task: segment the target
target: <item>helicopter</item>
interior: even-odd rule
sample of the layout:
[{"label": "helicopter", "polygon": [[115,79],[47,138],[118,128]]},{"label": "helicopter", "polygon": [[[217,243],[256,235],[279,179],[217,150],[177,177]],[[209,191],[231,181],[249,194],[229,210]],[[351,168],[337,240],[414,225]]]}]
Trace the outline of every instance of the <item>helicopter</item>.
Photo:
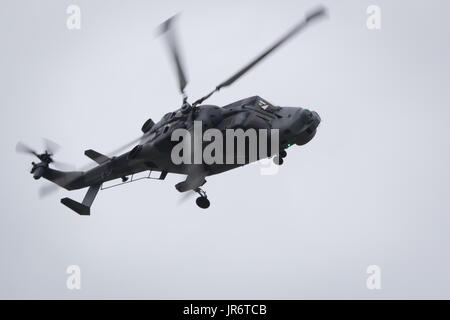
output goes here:
[{"label": "helicopter", "polygon": [[[90,215],[92,203],[100,190],[106,189],[102,184],[117,179],[123,180],[118,185],[132,182],[143,178],[134,179],[135,174],[149,171],[147,178],[164,180],[168,173],[187,175],[185,180],[174,185],[179,192],[193,191],[199,195],[196,201],[197,206],[205,210],[211,205],[205,191],[201,188],[206,182],[206,177],[225,172],[261,159],[273,157],[273,161],[278,165],[283,164],[283,160],[287,155],[286,149],[293,145],[303,145],[309,142],[315,135],[321,119],[317,112],[305,108],[277,106],[258,96],[248,97],[221,107],[204,104],[204,101],[223,88],[231,85],[266,57],[316,20],[327,15],[325,8],[319,7],[309,13],[271,46],[230,77],[215,87],[211,92],[190,104],[184,89],[188,83],[173,25],[177,16],[173,16],[159,26],[157,34],[164,36],[177,76],[179,93],[183,96],[181,107],[164,115],[160,121],[156,123],[150,118],[141,127],[142,135],[107,156],[92,149],[84,151],[85,155],[95,162],[96,166],[88,170],[67,171],[52,169],[50,165],[63,169],[69,166],[52,159],[59,147],[57,144],[44,138],[45,152],[40,154],[20,141],[16,146],[16,152],[34,155],[40,162],[32,162],[31,173],[36,180],[43,178],[53,183],[52,186],[60,187],[69,191],[88,188],[83,200],[79,202],[67,197],[61,199],[61,203],[80,215]],[[174,147],[178,142],[172,139],[174,131],[182,129],[192,132],[198,122],[203,130],[212,129],[224,132],[230,129],[241,129],[276,130],[277,135],[276,146],[267,143],[266,153],[251,159],[245,152],[243,161],[236,163],[174,163],[172,155]],[[152,172],[160,173],[158,177],[151,177]],[[204,149],[207,144],[203,141],[200,148]],[[124,148],[129,150],[117,156]],[[258,139],[258,147],[266,144],[260,143]],[[245,144],[245,151],[248,151],[248,144]],[[236,159],[237,155],[233,153],[232,158]]]}]

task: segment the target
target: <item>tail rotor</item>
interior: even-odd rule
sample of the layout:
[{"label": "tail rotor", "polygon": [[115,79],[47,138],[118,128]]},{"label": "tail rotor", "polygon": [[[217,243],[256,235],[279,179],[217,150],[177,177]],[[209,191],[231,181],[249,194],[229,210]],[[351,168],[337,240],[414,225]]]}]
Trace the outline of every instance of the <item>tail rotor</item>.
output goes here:
[{"label": "tail rotor", "polygon": [[53,158],[54,154],[58,152],[61,148],[58,144],[48,139],[43,138],[43,143],[45,149],[43,153],[39,153],[29,146],[22,142],[18,142],[16,146],[16,151],[17,153],[33,155],[41,161],[37,163],[32,162],[32,167],[31,172],[36,180],[42,177],[44,173],[46,168],[48,168],[51,163],[53,166],[62,170],[72,170],[75,166],[59,161],[55,161]]}]

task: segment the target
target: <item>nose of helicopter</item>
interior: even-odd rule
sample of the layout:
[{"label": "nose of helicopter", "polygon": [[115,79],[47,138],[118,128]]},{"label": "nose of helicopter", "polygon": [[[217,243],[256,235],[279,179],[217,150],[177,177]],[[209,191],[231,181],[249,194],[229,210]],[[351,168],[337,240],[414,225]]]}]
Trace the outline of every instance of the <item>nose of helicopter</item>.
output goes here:
[{"label": "nose of helicopter", "polygon": [[306,109],[305,108],[307,115],[308,113],[307,117],[308,117],[307,123],[314,123],[318,125],[320,123],[321,119],[319,115],[316,111],[310,111]]},{"label": "nose of helicopter", "polygon": [[316,134],[316,130],[320,123],[321,119],[318,113],[314,111],[311,111],[307,109],[302,109],[301,119],[303,126],[301,132],[297,135],[296,142],[297,145],[303,145],[310,141]]},{"label": "nose of helicopter", "polygon": [[319,115],[316,111],[312,111],[313,117],[313,122],[316,123],[316,128],[317,128],[321,121],[321,119]]},{"label": "nose of helicopter", "polygon": [[303,127],[302,130],[303,131],[307,129],[313,130],[317,128],[321,121],[321,119],[319,115],[316,111],[312,111],[307,109],[302,109],[300,117],[300,120]]}]

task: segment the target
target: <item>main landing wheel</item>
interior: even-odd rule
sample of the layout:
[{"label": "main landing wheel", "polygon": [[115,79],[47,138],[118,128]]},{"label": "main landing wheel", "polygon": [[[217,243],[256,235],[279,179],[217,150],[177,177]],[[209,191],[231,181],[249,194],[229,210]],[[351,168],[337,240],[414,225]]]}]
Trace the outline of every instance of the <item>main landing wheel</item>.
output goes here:
[{"label": "main landing wheel", "polygon": [[210,205],[210,202],[206,197],[202,196],[201,196],[196,199],[196,203],[199,207],[203,209],[207,209]]},{"label": "main landing wheel", "polygon": [[196,200],[196,204],[199,205],[197,206],[203,209],[207,209],[210,205],[210,201],[207,198],[206,192],[200,188],[196,188],[194,191],[199,194],[199,196]]}]

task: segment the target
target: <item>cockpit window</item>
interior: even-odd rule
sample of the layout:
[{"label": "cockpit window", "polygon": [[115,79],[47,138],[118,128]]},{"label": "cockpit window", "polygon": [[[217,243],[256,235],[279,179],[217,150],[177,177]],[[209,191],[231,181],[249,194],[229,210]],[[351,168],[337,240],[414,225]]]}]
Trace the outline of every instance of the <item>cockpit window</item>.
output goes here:
[{"label": "cockpit window", "polygon": [[273,113],[274,112],[278,110],[279,108],[276,107],[272,105],[272,104],[265,100],[259,97],[256,104],[258,107],[265,111]]},{"label": "cockpit window", "polygon": [[262,99],[259,99],[258,103],[257,103],[260,108],[264,110],[267,110],[271,105],[266,101]]},{"label": "cockpit window", "polygon": [[267,101],[259,97],[255,97],[248,103],[243,105],[243,108],[249,109],[257,112],[266,117],[268,117],[272,119],[276,117],[278,117],[277,116],[275,112],[279,110],[279,107],[276,107]]}]

